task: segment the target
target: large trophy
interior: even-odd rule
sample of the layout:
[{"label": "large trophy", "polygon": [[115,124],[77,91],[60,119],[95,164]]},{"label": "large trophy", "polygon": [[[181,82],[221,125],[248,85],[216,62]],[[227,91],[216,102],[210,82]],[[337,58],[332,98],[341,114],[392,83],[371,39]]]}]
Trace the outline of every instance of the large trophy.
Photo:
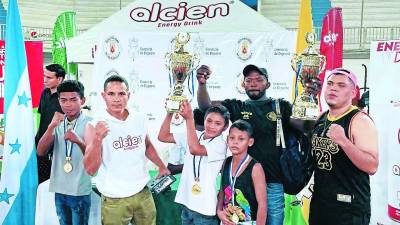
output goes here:
[{"label": "large trophy", "polygon": [[[173,52],[169,52],[165,54],[166,64],[167,68],[174,81],[175,84],[169,95],[167,99],[166,106],[167,112],[174,113],[178,112],[180,108],[181,102],[186,99],[186,97],[183,92],[184,92],[184,82],[188,75],[192,74],[192,71],[196,69],[199,64],[200,59],[198,54],[191,54],[185,51],[184,46],[189,42],[190,38],[189,33],[180,32],[174,39],[174,48]],[[175,114],[174,118],[176,118],[178,114]]]},{"label": "large trophy", "polygon": [[[305,87],[305,83],[313,78],[317,78],[320,72],[324,70],[326,62],[325,56],[321,55],[316,51],[314,47],[315,41],[315,33],[307,32],[305,38],[308,45],[301,54],[297,54],[292,58],[291,62],[293,70],[297,73],[297,75],[300,80],[301,84]],[[292,118],[296,119],[305,120],[316,120],[319,113],[319,108],[317,103],[314,98],[313,94],[303,90],[301,94],[297,96],[293,105],[292,111]]]}]

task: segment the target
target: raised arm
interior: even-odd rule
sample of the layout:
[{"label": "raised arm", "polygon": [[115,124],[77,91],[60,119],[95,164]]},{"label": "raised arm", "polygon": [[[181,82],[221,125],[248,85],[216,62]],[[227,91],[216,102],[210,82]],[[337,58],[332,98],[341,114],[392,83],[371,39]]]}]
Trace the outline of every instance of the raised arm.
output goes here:
[{"label": "raised arm", "polygon": [[206,83],[211,73],[211,71],[209,67],[205,65],[202,65],[197,71],[196,75],[198,82],[197,99],[199,108],[203,111],[205,111],[210,107],[211,103],[211,102],[207,89]]},{"label": "raised arm", "polygon": [[64,120],[64,115],[58,112],[55,112],[51,122],[48,127],[46,131],[40,139],[37,146],[37,153],[40,157],[41,156],[45,155],[48,151],[50,147],[54,142],[54,131],[57,126]]},{"label": "raised arm", "polygon": [[102,161],[102,142],[108,133],[109,129],[105,121],[99,121],[94,128],[90,123],[86,125],[84,137],[86,146],[86,149],[83,162],[86,170],[88,174],[92,175],[96,173],[100,166]]},{"label": "raised arm", "polygon": [[172,133],[170,133],[170,125],[173,114],[171,113],[167,113],[161,126],[160,129],[158,136],[158,140],[165,143],[176,143]]},{"label": "raised arm", "polygon": [[[317,77],[314,77],[304,80],[305,86],[303,87],[305,92],[311,93],[311,95],[314,99],[316,103],[317,101],[317,97],[320,92],[321,92],[322,86],[321,80]],[[312,130],[315,124],[316,120],[303,120],[290,118],[290,126],[304,133],[308,133],[312,132]]]},{"label": "raised arm", "polygon": [[303,133],[311,133],[314,127],[316,120],[303,120],[290,118],[290,126],[295,129],[301,131]]},{"label": "raised arm", "polygon": [[181,111],[180,113],[185,120],[186,120],[187,138],[190,153],[194,155],[207,155],[207,151],[205,147],[199,143],[195,128],[195,124],[193,116],[193,111],[192,111],[190,103],[186,100],[182,103],[181,107]]}]

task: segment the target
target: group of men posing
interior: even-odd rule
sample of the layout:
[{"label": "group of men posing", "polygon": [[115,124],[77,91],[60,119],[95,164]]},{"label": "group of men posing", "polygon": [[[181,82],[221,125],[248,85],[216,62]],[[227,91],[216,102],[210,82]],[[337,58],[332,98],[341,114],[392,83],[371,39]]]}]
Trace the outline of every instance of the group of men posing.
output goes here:
[{"label": "group of men posing", "polygon": [[[78,81],[64,79],[65,73],[59,65],[54,64],[46,67],[44,73],[46,88],[42,94],[39,110],[42,118],[37,137],[38,168],[40,183],[48,178],[50,169],[43,170],[49,163],[48,152],[52,152],[50,191],[55,193],[56,208],[60,224],[88,224],[92,175],[102,196],[101,224],[121,224],[150,225],[156,223],[156,211],[152,196],[146,185],[150,179],[145,167],[147,158],[159,167],[159,176],[170,174],[147,135],[146,117],[127,108],[127,103],[130,97],[129,86],[124,77],[112,76],[106,79],[102,95],[106,105],[106,110],[92,119],[80,110],[85,101],[83,85]],[[279,162],[281,150],[276,144],[276,123],[275,100],[266,96],[266,91],[270,86],[267,70],[253,65],[246,66],[243,71],[243,86],[249,99],[245,101],[230,99],[219,101],[211,101],[207,91],[207,80],[211,74],[210,67],[203,65],[197,71],[199,107],[204,113],[204,132],[196,132],[191,105],[185,100],[181,106],[180,115],[186,119],[186,131],[181,134],[171,133],[170,126],[172,114],[168,112],[159,131],[158,139],[163,142],[176,143],[186,148],[183,170],[175,201],[182,204],[182,224],[232,224],[282,225],[284,217],[284,188],[282,184],[282,172]],[[312,151],[315,163],[313,196],[311,201],[309,225],[352,224],[368,225],[370,217],[370,193],[369,176],[376,172],[378,165],[378,149],[377,132],[370,116],[351,105],[356,92],[357,78],[350,70],[338,68],[329,73],[324,94],[329,110],[322,113],[311,129],[307,129],[303,122],[291,118],[291,105],[287,101],[279,100],[284,132],[291,128],[311,133]],[[307,80],[305,88],[316,95],[320,90],[320,80]],[[232,123],[226,141],[221,134],[229,125],[229,119]],[[217,186],[216,179],[221,171],[222,183]]]}]

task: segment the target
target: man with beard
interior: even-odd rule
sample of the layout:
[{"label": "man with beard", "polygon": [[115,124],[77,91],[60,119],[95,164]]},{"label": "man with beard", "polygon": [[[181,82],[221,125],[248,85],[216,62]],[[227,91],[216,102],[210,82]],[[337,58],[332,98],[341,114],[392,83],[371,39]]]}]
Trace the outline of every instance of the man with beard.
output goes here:
[{"label": "man with beard", "polygon": [[353,224],[362,225],[368,225],[371,213],[370,200],[370,190],[369,175],[376,173],[379,161],[377,131],[371,118],[351,103],[356,93],[357,80],[355,75],[347,69],[337,68],[330,73],[327,80],[327,87],[324,94],[329,110],[323,113],[316,123],[312,137],[312,150],[315,157],[316,165],[314,176],[314,193],[311,201],[309,225],[332,225],[336,224],[347,225]]},{"label": "man with beard", "polygon": [[[266,91],[270,86],[266,69],[249,64],[243,70],[244,80],[242,84],[249,99],[244,101],[233,99],[227,99],[220,102],[229,110],[231,116],[231,121],[233,122],[239,119],[243,119],[251,124],[254,130],[254,144],[249,150],[249,154],[261,164],[264,170],[267,183],[267,194],[268,198],[267,207],[267,225],[282,225],[284,217],[284,191],[282,183],[282,173],[279,161],[280,155],[280,149],[276,147],[276,122],[277,116],[274,108],[275,100],[266,96]],[[206,83],[211,73],[210,67],[203,65],[197,71],[197,78],[199,85],[197,98],[200,109],[205,110],[212,104],[206,87]],[[282,119],[283,129],[284,132],[294,127],[303,129],[303,124],[298,121],[290,121],[291,111],[291,104],[283,99],[279,100]],[[320,83],[318,79],[306,81],[307,86],[304,88],[309,88],[315,95],[320,89]]]}]

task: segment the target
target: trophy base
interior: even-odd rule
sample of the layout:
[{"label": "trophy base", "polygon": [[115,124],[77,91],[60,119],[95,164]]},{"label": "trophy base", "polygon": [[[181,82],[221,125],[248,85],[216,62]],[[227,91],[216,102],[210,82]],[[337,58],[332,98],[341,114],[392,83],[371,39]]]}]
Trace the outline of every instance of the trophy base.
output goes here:
[{"label": "trophy base", "polygon": [[168,113],[175,113],[180,111],[180,106],[182,102],[182,101],[186,99],[186,97],[184,96],[172,95],[174,96],[169,96],[166,101],[166,109]]},{"label": "trophy base", "polygon": [[301,97],[297,98],[294,103],[292,109],[292,114],[291,118],[293,119],[304,120],[311,120],[315,121],[317,118],[319,114],[319,108],[317,104],[314,101],[310,100],[310,96],[305,95],[301,95]]}]

